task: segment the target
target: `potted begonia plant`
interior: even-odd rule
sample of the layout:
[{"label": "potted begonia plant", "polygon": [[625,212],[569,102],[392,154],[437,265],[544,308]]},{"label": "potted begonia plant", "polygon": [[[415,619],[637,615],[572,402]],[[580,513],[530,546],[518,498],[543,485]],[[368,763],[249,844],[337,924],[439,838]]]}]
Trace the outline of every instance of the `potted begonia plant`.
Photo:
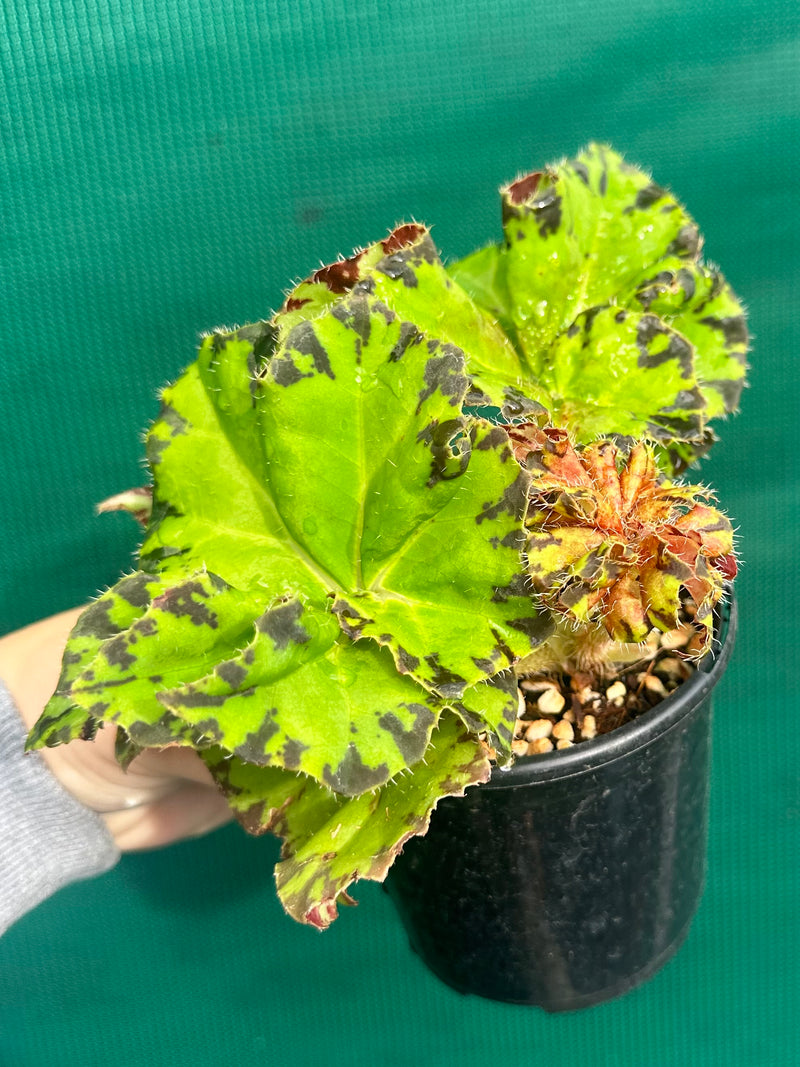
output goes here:
[{"label": "potted begonia plant", "polygon": [[[388,883],[416,948],[449,984],[490,996],[560,1008],[582,1006],[629,988],[674,952],[696,905],[702,874],[709,694],[731,647],[724,595],[735,572],[732,528],[705,488],[678,478],[714,441],[708,420],[737,408],[748,342],[741,307],[720,274],[701,260],[698,228],[670,194],[605,146],[592,145],[576,158],[517,180],[502,191],[505,238],[446,269],[422,224],[398,225],[387,238],[318,271],[292,290],[270,320],[205,336],[196,361],[162,395],[162,409],[146,436],[152,485],[105,502],[131,511],[146,526],[136,568],[85,609],[68,642],[59,686],[29,738],[30,748],[92,738],[99,728],[116,727],[118,760],[126,767],[144,748],[196,748],[248,833],[275,832],[285,840],[275,879],[283,906],[297,920],[325,928],[357,878],[382,881],[406,845]],[[623,887],[628,913],[592,907]],[[503,889],[477,868],[484,855]],[[560,926],[549,910],[555,895],[566,919]]]}]

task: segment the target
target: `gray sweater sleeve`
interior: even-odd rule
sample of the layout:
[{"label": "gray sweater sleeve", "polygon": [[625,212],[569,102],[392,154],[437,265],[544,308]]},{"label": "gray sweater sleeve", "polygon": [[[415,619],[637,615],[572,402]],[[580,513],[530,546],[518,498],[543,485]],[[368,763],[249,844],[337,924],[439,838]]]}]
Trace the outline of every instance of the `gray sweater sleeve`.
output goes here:
[{"label": "gray sweater sleeve", "polygon": [[25,729],[9,694],[0,682],[0,933],[21,916],[68,883],[102,873],[116,864],[119,853],[101,818],[81,804],[61,787],[38,753],[24,754]]}]

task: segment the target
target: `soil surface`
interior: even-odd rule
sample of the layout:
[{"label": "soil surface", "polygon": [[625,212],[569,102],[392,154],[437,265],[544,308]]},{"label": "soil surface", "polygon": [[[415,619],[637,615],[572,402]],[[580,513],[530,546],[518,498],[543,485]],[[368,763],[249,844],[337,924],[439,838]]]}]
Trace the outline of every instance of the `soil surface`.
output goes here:
[{"label": "soil surface", "polygon": [[684,602],[679,627],[666,633],[653,633],[637,661],[621,668],[618,673],[600,682],[587,673],[533,675],[520,681],[520,713],[516,723],[512,748],[516,756],[533,755],[565,748],[616,729],[652,708],[672,692],[693,673],[702,638],[693,623],[694,603]]}]

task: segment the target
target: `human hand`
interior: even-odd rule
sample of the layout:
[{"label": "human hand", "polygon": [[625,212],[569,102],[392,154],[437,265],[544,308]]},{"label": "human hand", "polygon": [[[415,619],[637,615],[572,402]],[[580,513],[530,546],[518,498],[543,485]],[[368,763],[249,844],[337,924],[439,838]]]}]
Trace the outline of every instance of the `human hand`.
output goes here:
[{"label": "human hand", "polygon": [[[106,725],[91,742],[78,740],[57,747],[42,750],[41,754],[61,785],[86,806],[100,814],[121,851],[146,849],[167,845],[187,837],[199,836],[231,820],[231,811],[214,784],[208,770],[194,751],[177,747],[141,753],[124,772],[113,755],[116,728]],[[0,638],[0,677],[10,692],[28,730],[35,723],[56,686],[67,638],[83,607],[58,614]]]}]

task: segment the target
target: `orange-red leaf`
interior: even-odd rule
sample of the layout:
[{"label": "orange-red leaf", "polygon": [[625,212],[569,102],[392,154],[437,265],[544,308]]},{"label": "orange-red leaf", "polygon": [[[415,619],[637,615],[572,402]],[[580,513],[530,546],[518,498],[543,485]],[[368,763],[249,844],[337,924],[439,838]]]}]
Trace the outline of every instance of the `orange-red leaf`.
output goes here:
[{"label": "orange-red leaf", "polygon": [[696,504],[690,511],[675,520],[674,524],[680,531],[696,533],[700,538],[704,555],[711,557],[725,557],[733,552],[733,529],[728,519],[718,509],[702,504]]}]

